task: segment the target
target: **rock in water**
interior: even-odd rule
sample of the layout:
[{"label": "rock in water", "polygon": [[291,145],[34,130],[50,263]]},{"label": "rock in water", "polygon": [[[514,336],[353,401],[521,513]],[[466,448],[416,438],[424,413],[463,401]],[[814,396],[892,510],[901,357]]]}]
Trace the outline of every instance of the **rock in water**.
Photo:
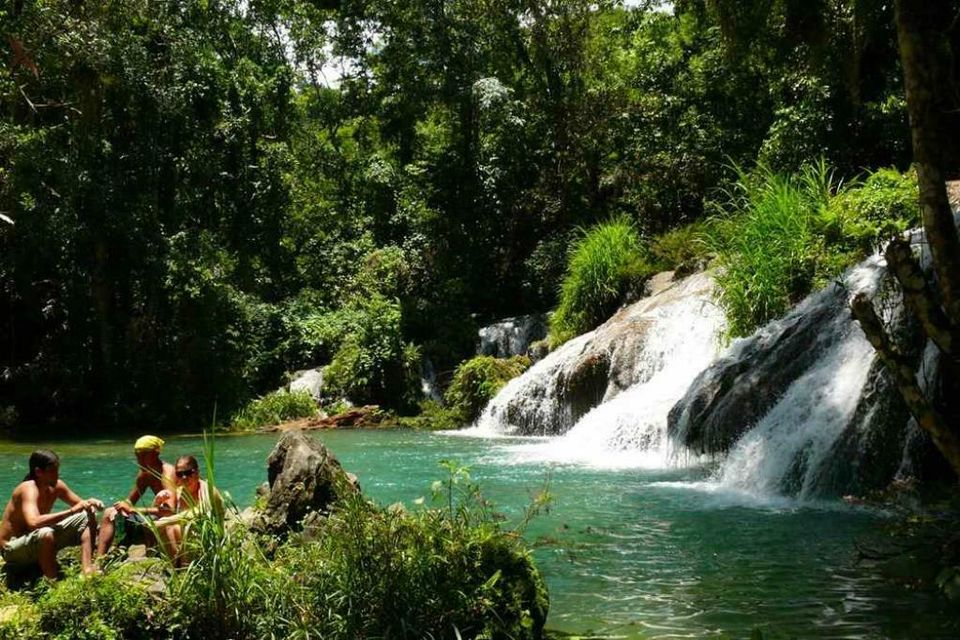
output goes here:
[{"label": "rock in water", "polygon": [[301,432],[290,431],[282,436],[268,458],[268,489],[265,506],[253,521],[252,526],[254,530],[284,537],[290,530],[299,530],[313,518],[328,512],[334,503],[346,496],[359,492],[359,486],[355,477],[344,471],[336,457],[318,440]]}]

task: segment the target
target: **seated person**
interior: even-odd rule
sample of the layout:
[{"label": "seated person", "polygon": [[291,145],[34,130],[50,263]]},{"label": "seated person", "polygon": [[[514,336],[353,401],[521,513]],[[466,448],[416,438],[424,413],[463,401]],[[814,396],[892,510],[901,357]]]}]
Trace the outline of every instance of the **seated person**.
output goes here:
[{"label": "seated person", "polygon": [[180,566],[184,560],[183,549],[183,540],[188,533],[191,520],[200,512],[212,513],[222,517],[224,510],[222,498],[216,489],[211,493],[208,483],[200,478],[198,461],[192,456],[186,455],[176,459],[175,472],[177,488],[176,493],[168,495],[162,493],[157,496],[157,500],[175,498],[177,513],[157,520],[156,525],[163,531],[167,547],[176,566]]},{"label": "seated person", "polygon": [[[59,458],[53,451],[37,450],[29,457],[29,472],[22,482],[18,484],[4,510],[0,527],[0,553],[8,566],[17,569],[38,565],[46,578],[56,579],[58,574],[57,553],[62,548],[79,545],[81,549],[81,561],[84,574],[94,573],[96,569],[94,564],[97,527],[95,511],[103,509],[103,502],[93,498],[84,500],[75,494],[59,476]],[[69,505],[68,509],[52,513],[51,510],[57,498]]]},{"label": "seated person", "polygon": [[163,461],[160,456],[165,441],[155,436],[145,435],[135,441],[134,450],[139,470],[135,479],[135,483],[126,500],[119,501],[106,511],[103,520],[98,553],[105,553],[114,536],[117,517],[123,517],[124,543],[129,545],[143,543],[150,547],[156,542],[150,527],[146,526],[147,517],[153,519],[174,513],[173,499],[156,499],[152,507],[136,508],[136,504],[149,488],[157,497],[166,490],[169,497],[176,488],[174,465]]}]

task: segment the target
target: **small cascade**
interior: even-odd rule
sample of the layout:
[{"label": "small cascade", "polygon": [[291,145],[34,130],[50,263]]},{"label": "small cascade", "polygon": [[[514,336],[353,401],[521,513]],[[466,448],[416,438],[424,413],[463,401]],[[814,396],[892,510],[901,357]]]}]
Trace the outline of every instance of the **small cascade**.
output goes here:
[{"label": "small cascade", "polygon": [[667,417],[670,410],[692,381],[718,355],[719,338],[725,327],[724,319],[713,304],[698,297],[691,297],[655,311],[639,358],[650,366],[650,371],[639,382],[588,412],[564,435],[542,445],[542,456],[551,460],[592,463],[601,460],[605,466],[636,466],[648,468],[664,468],[669,466],[675,453],[667,436]]},{"label": "small cascade", "polygon": [[[699,454],[725,454],[714,479],[723,488],[755,495],[793,495],[804,498],[878,488],[891,480],[900,465],[908,415],[874,351],[849,312],[849,300],[861,291],[873,298],[885,281],[885,262],[877,255],[848,271],[841,281],[811,296],[783,318],[767,325],[749,337],[735,342],[725,354],[701,374],[670,414],[670,435]],[[885,313],[887,322],[903,327],[903,312],[898,293],[891,293]]]},{"label": "small cascade", "polygon": [[421,386],[421,392],[426,399],[439,403],[443,403],[443,397],[436,379],[436,374],[434,366],[432,362],[428,357],[424,356],[421,361],[421,374],[420,378]]},{"label": "small cascade", "polygon": [[499,358],[506,358],[516,355],[526,355],[532,343],[544,339],[547,332],[547,316],[543,314],[534,314],[508,318],[480,329],[478,333],[479,339],[477,351],[478,355],[487,355]]},{"label": "small cascade", "polygon": [[624,309],[599,328],[570,341],[512,381],[491,401],[478,421],[477,432],[528,435],[566,435],[539,446],[542,454],[556,460],[586,460],[615,451],[653,451],[659,461],[665,456],[666,414],[697,374],[717,356],[719,336],[726,325],[722,312],[713,301],[713,280],[703,272],[677,282]]}]

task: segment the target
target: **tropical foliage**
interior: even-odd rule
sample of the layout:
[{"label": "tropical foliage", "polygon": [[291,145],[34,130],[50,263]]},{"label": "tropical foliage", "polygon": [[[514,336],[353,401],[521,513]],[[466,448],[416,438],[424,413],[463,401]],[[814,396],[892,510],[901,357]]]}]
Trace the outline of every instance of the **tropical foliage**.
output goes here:
[{"label": "tropical foliage", "polygon": [[[300,0],[131,0],[101,3],[41,0],[14,3],[0,11],[7,63],[0,71],[0,420],[5,427],[89,423],[197,428],[216,415],[231,417],[252,399],[280,386],[286,371],[332,363],[337,393],[405,412],[415,410],[420,357],[449,372],[472,354],[478,322],[560,306],[557,341],[597,324],[623,294],[616,276],[599,274],[593,284],[567,272],[569,246],[598,224],[615,219],[646,239],[705,218],[717,193],[736,191],[727,164],[750,166],[758,159],[775,174],[788,175],[820,155],[847,181],[867,167],[907,168],[909,135],[891,3],[840,2],[822,6],[779,0],[755,9],[717,0],[629,3],[602,1],[319,2]],[[675,236],[672,248],[654,243],[653,263],[689,259]],[[944,157],[958,157],[950,138]]]}]

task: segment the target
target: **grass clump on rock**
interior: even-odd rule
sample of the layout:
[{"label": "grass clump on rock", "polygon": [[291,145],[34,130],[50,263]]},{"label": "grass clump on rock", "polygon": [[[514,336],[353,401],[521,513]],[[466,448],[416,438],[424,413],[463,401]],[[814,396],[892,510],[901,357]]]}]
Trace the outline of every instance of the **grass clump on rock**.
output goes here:
[{"label": "grass clump on rock", "polygon": [[647,260],[640,235],[632,224],[624,218],[618,218],[585,231],[572,247],[561,288],[559,305],[550,320],[550,343],[553,348],[574,337],[596,327],[608,318],[624,301],[631,291],[636,291],[654,270]]},{"label": "grass clump on rock", "polygon": [[737,181],[720,207],[722,212],[707,229],[706,237],[710,248],[718,254],[720,302],[726,312],[730,336],[743,336],[781,315],[811,292],[828,284],[846,269],[864,258],[884,240],[916,223],[918,212],[916,182],[912,174],[900,174],[894,170],[881,170],[869,176],[861,183],[844,184],[835,179],[833,170],[822,160],[806,164],[796,174],[779,174],[761,163],[750,172],[737,168]]},{"label": "grass clump on rock", "polygon": [[234,416],[231,421],[231,429],[240,431],[253,430],[261,427],[279,424],[286,421],[301,418],[315,416],[318,412],[318,407],[311,394],[307,391],[300,390],[291,392],[280,390],[255,399],[249,403]]},{"label": "grass clump on rock", "polygon": [[505,359],[500,359],[489,356],[478,356],[462,363],[457,369],[450,386],[445,393],[446,404],[460,425],[470,423],[476,420],[486,405],[509,380],[518,376],[531,366],[530,358],[523,356],[515,356]]}]

